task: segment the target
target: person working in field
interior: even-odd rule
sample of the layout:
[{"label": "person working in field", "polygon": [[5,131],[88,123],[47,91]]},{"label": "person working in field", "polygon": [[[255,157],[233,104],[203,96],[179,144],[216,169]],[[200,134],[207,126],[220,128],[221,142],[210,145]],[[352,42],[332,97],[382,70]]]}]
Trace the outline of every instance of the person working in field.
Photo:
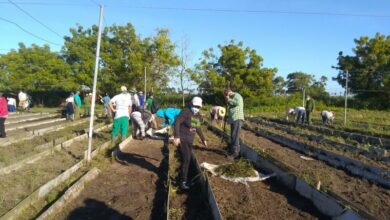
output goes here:
[{"label": "person working in field", "polygon": [[174,125],[174,141],[175,146],[180,146],[180,150],[182,159],[181,172],[181,182],[180,186],[182,190],[189,190],[188,181],[188,172],[191,159],[191,155],[193,142],[196,132],[199,135],[204,145],[207,147],[207,143],[205,138],[201,129],[201,120],[199,112],[202,105],[202,99],[199,97],[194,97],[191,102],[190,106],[182,110],[180,114],[176,118]]},{"label": "person working in field", "polygon": [[133,124],[132,123],[133,130],[132,134],[134,139],[138,139],[143,140],[146,136],[146,132],[145,132],[151,119],[151,113],[147,111],[146,111],[139,106],[134,109],[130,116]]},{"label": "person working in field", "polygon": [[7,119],[8,115],[8,111],[7,100],[4,94],[0,92],[0,138],[4,138],[6,137],[5,126],[5,120]]},{"label": "person working in field", "polygon": [[329,124],[333,125],[333,121],[335,117],[335,113],[332,111],[323,110],[321,113],[322,121],[323,121],[323,125]]},{"label": "person working in field", "polygon": [[289,108],[286,112],[286,118],[287,122],[289,120],[289,116],[296,116],[296,123],[301,123],[303,124],[305,120],[306,113],[306,109],[303,107],[296,107],[294,108]]},{"label": "person working in field", "polygon": [[315,107],[315,103],[313,99],[309,96],[307,96],[306,107],[306,122],[310,125],[312,124],[311,117]]},{"label": "person working in field", "polygon": [[19,104],[19,108],[20,106],[21,110],[25,110],[26,109],[25,107],[27,103],[28,99],[27,94],[22,91],[24,90],[20,90],[20,92],[18,94]]},{"label": "person working in field", "polygon": [[65,108],[66,118],[68,120],[72,120],[73,122],[75,113],[74,111],[75,107],[74,100],[74,94],[72,91],[66,100]]},{"label": "person working in field", "polygon": [[16,99],[11,97],[9,97],[8,99],[7,97],[8,103],[8,108],[9,112],[15,112],[16,106]]},{"label": "person working in field", "polygon": [[222,124],[225,117],[226,111],[227,110],[223,107],[219,106],[215,106],[210,109],[210,121],[212,126],[214,122],[215,121],[219,122],[219,124],[222,128]]},{"label": "person working in field", "polygon": [[125,86],[121,86],[120,91],[121,89],[121,93],[115,96],[109,101],[109,105],[114,115],[115,113],[112,134],[112,141],[115,141],[116,136],[118,135],[119,131],[121,131],[121,135],[122,141],[125,139],[128,133],[129,120],[131,109],[132,104],[130,94],[127,93],[127,89]]},{"label": "person working in field", "polygon": [[74,114],[75,119],[79,118],[80,116],[80,110],[82,106],[82,101],[80,97],[80,91],[76,91],[76,92],[73,97],[74,99],[74,108],[75,106],[74,111],[75,111]]},{"label": "person working in field", "polygon": [[229,159],[234,159],[238,157],[240,153],[240,131],[242,126],[244,122],[244,105],[242,96],[238,93],[234,92],[229,88],[225,89],[224,94],[227,104],[228,108],[227,110],[228,114],[228,118],[227,122],[231,125],[231,136],[229,149],[228,156]]}]

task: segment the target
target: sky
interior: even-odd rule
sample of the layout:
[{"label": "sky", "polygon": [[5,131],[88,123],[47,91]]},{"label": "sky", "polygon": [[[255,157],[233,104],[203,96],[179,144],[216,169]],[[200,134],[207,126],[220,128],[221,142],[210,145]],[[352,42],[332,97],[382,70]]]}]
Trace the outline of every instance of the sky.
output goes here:
[{"label": "sky", "polygon": [[[270,0],[200,0],[194,1],[162,0],[146,0],[140,1],[124,0],[0,0],[0,54],[6,53],[11,49],[17,49],[20,41],[28,46],[34,43],[40,45],[50,42],[50,46],[53,51],[59,51],[63,42],[62,36],[69,35],[69,29],[79,24],[88,27],[98,23],[99,17],[99,5],[104,5],[104,25],[132,23],[140,37],[153,36],[158,28],[166,28],[170,30],[170,37],[178,46],[184,38],[188,43],[188,49],[191,56],[190,64],[196,63],[201,56],[201,52],[211,47],[216,48],[218,44],[226,44],[233,39],[237,42],[242,40],[244,45],[256,50],[264,59],[263,67],[278,68],[277,76],[286,77],[290,72],[301,71],[314,75],[318,79],[323,75],[328,77],[327,91],[331,93],[339,93],[344,90],[336,82],[331,80],[338,72],[330,67],[337,65],[338,52],[343,50],[344,54],[353,55],[354,39],[364,36],[374,37],[377,32],[390,36],[390,0],[384,0]],[[29,13],[31,17],[21,11]],[[21,28],[30,33],[23,32]]]}]

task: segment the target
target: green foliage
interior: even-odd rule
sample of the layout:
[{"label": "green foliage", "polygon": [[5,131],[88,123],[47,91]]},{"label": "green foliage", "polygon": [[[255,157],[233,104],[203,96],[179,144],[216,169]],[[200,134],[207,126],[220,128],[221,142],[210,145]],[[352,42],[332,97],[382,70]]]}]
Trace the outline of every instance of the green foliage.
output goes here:
[{"label": "green foliage", "polygon": [[249,161],[244,159],[240,159],[233,162],[234,163],[219,166],[215,171],[219,174],[222,175],[229,177],[253,177],[256,175],[252,163]]},{"label": "green foliage", "polygon": [[237,44],[232,40],[228,45],[218,45],[218,49],[220,50],[220,56],[217,55],[212,48],[203,52],[203,58],[196,66],[194,79],[199,85],[201,93],[206,94],[221,94],[228,84],[235,91],[239,92],[244,97],[252,97],[259,96],[263,97],[272,94],[273,85],[272,84],[272,80],[277,70],[276,68],[266,68],[262,67],[263,58],[257,54],[255,50],[248,47],[244,48],[242,41]]},{"label": "green foliage", "polygon": [[349,73],[349,79],[348,86],[350,93],[355,94],[357,99],[362,101],[366,100],[371,107],[389,108],[390,104],[390,36],[385,36],[377,33],[374,38],[371,38],[364,36],[354,40],[356,45],[356,46],[353,50],[354,55],[343,55],[343,52],[339,52],[338,65],[334,68],[339,70],[338,76],[334,78],[341,86],[345,87],[347,72]]},{"label": "green foliage", "polygon": [[286,84],[288,93],[300,93],[304,88],[306,94],[311,96],[315,98],[316,99],[321,99],[323,100],[329,98],[329,94],[328,94],[325,89],[327,79],[328,80],[326,76],[321,76],[320,80],[316,80],[314,75],[310,75],[303,72],[294,72],[287,75],[287,82]]},{"label": "green foliage", "polygon": [[0,90],[11,91],[15,92],[22,88],[25,91],[44,91],[67,90],[74,88],[70,67],[61,58],[58,53],[51,52],[49,46],[47,45],[41,47],[34,44],[28,48],[21,42],[18,50],[13,50],[6,54],[0,56]]}]

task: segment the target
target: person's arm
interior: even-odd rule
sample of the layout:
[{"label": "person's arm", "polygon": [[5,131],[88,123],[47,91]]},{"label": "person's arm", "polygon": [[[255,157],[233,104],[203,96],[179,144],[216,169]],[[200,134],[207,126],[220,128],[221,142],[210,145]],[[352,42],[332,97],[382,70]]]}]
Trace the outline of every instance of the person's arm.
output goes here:
[{"label": "person's arm", "polygon": [[112,100],[109,101],[109,106],[112,112],[116,112],[116,108],[115,110],[113,106]]},{"label": "person's arm", "polygon": [[198,134],[201,139],[203,144],[207,147],[207,143],[201,128],[200,127],[196,129],[197,134]]},{"label": "person's arm", "polygon": [[176,119],[174,125],[174,143],[177,147],[180,143],[180,128],[181,124],[185,121],[186,115],[185,117],[185,113],[183,110]]},{"label": "person's arm", "polygon": [[238,105],[239,103],[238,97],[236,95],[232,98],[229,98],[227,101],[227,102],[230,107],[234,107]]}]

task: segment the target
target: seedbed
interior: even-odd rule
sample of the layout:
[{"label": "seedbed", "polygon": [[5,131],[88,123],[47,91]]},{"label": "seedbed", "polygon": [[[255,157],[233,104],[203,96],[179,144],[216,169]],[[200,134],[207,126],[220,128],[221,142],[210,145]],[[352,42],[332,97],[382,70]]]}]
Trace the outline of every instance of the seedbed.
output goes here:
[{"label": "seedbed", "polygon": [[356,130],[344,128],[337,129],[329,127],[315,125],[297,124],[293,122],[279,119],[271,118],[266,118],[262,117],[254,118],[248,117],[247,119],[252,121],[255,120],[265,120],[281,124],[289,125],[299,127],[301,127],[319,132],[325,134],[323,135],[328,135],[339,136],[345,139],[351,139],[363,144],[369,144],[375,146],[381,146],[385,148],[390,148],[390,135],[380,134],[364,131],[366,130]]},{"label": "seedbed", "polygon": [[375,165],[383,166],[385,168],[390,166],[388,163],[379,162],[381,161],[390,162],[390,156],[386,149],[380,147],[376,147],[366,144],[361,144],[355,140],[351,140],[348,138],[345,139],[341,137],[333,136],[329,135],[325,135],[316,131],[311,130],[300,127],[294,126],[290,126],[271,122],[263,120],[252,121],[251,125],[252,124],[260,125],[264,128],[266,127],[278,130],[289,134],[292,136],[299,138],[303,140],[308,140],[320,143],[330,150],[334,149],[336,153],[346,152],[350,156],[359,159],[363,156],[367,158],[366,162],[371,163]]},{"label": "seedbed", "polygon": [[353,176],[346,172],[333,167],[322,161],[312,158],[307,159],[307,155],[298,152],[262,137],[256,135],[251,131],[243,130],[241,138],[255,149],[265,155],[269,155],[279,161],[282,161],[292,169],[296,174],[307,182],[314,186],[320,184],[322,191],[332,193],[350,203],[352,206],[365,211],[369,214],[379,219],[390,219],[390,190],[386,189],[361,178]]},{"label": "seedbed", "polygon": [[[319,219],[328,218],[323,215],[314,207],[310,201],[298,195],[297,193],[287,189],[271,179],[265,181],[248,183],[248,187],[240,183],[234,183],[217,177],[209,176],[211,186],[217,201],[221,214],[224,219]],[[226,142],[211,132],[204,128],[209,147],[205,147],[197,145],[194,146],[194,152],[200,163],[206,162],[219,165],[233,162],[226,158],[225,153]]]},{"label": "seedbed", "polygon": [[[85,151],[87,147],[88,140],[74,141],[71,146],[67,147],[60,151],[56,151],[51,155],[35,162],[35,163],[25,166],[14,172],[0,176],[0,198],[2,201],[0,208],[0,216],[1,216],[14,207],[21,201],[43,184],[57,176],[79,161],[83,159]],[[101,131],[94,139],[93,146],[98,146],[107,141],[110,140],[110,135],[108,131]]]},{"label": "seedbed", "polygon": [[[62,208],[61,212],[56,215],[54,219],[141,219],[163,219],[166,215],[164,212],[165,203],[167,199],[167,189],[166,184],[167,178],[168,162],[165,153],[166,149],[164,141],[146,139],[142,141],[138,140],[133,140],[123,147],[116,160],[99,169],[103,171],[92,181],[87,184],[79,196],[72,201],[68,203]],[[104,161],[109,161],[109,158],[105,158]]]}]

